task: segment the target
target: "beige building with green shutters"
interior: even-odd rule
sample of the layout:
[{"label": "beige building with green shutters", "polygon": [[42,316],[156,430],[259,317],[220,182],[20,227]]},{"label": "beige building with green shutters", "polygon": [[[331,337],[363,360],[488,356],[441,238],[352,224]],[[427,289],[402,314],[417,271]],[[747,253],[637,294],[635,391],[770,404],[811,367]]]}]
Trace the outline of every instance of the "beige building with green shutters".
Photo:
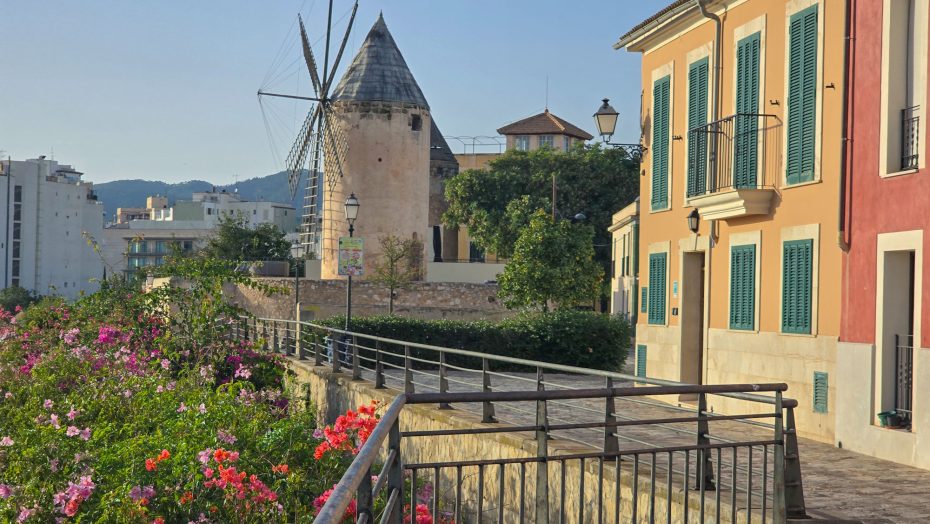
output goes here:
[{"label": "beige building with green shutters", "polygon": [[[642,54],[644,155],[639,214],[640,287],[636,347],[636,372],[645,376],[703,384],[787,382],[790,396],[800,402],[796,413],[801,434],[829,442],[835,436],[833,383],[839,330],[842,251],[837,241],[843,130],[845,4],[844,0],[690,0],[675,2],[622,35],[615,48]],[[716,411],[741,412],[751,407],[715,397],[710,406]]]}]

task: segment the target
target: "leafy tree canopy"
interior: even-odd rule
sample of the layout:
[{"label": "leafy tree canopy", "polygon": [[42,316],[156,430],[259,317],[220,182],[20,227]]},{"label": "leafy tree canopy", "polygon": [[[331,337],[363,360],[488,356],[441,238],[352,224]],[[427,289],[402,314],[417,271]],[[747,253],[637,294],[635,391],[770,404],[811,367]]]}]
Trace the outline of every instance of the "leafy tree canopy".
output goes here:
[{"label": "leafy tree canopy", "polygon": [[530,216],[529,223],[521,232],[515,243],[511,259],[498,279],[500,292],[506,306],[510,308],[530,307],[548,310],[551,304],[561,308],[591,301],[598,295],[604,272],[600,264],[594,260],[594,251],[592,243],[593,227],[586,224],[574,224],[567,220],[552,221],[550,216],[540,209]]},{"label": "leafy tree canopy", "polygon": [[215,232],[201,252],[202,256],[224,260],[255,261],[291,261],[290,249],[292,245],[285,238],[285,234],[274,224],[266,223],[251,227],[245,217],[239,216],[221,217],[218,227]]},{"label": "leafy tree canopy", "polygon": [[[580,212],[584,214],[594,230],[594,244],[609,245],[609,228],[612,214],[633,201],[639,193],[638,165],[622,150],[594,145],[577,146],[568,152],[545,148],[527,152],[512,150],[490,162],[486,169],[462,171],[446,183],[446,197],[449,207],[443,219],[448,227],[466,226],[473,241],[484,250],[509,259],[522,229],[528,224],[530,216],[536,209],[551,209],[552,178],[555,174],[557,189],[556,206],[560,218],[569,218]],[[609,248],[597,249],[596,259],[606,266],[610,258]]]},{"label": "leafy tree canopy", "polygon": [[38,297],[28,290],[18,286],[12,286],[0,290],[0,308],[7,311],[13,311],[17,306],[25,308],[38,300]]}]

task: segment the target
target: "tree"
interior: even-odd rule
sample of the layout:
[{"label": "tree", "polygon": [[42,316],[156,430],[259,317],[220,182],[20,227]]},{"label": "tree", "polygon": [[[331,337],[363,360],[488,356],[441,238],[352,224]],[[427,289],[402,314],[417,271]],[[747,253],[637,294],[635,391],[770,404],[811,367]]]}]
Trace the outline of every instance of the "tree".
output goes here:
[{"label": "tree", "polygon": [[257,261],[291,261],[291,243],[285,239],[285,234],[276,225],[269,223],[260,224],[251,228],[246,218],[241,216],[222,217],[215,232],[201,252],[203,256],[224,260]]},{"label": "tree", "polygon": [[389,290],[389,315],[394,313],[394,300],[395,290],[402,289],[408,289],[413,281],[419,279],[421,275],[421,261],[422,243],[414,239],[405,239],[392,235],[381,236],[379,241],[381,250],[380,258],[374,263],[374,273],[370,280],[387,286]]},{"label": "tree", "polygon": [[[638,165],[623,150],[593,146],[578,146],[567,152],[544,148],[528,152],[511,150],[493,161],[484,170],[466,170],[448,179],[445,195],[449,205],[443,219],[448,227],[465,226],[474,243],[486,251],[504,258],[510,257],[523,228],[528,224],[532,212],[538,209],[551,209],[552,178],[555,174],[557,188],[556,207],[561,217],[567,218],[581,212],[594,229],[594,244],[608,247],[610,240],[609,228],[613,214],[633,201],[639,193]],[[605,269],[609,267],[610,249],[596,249],[595,257]]]},{"label": "tree", "polygon": [[530,217],[528,225],[521,232],[514,245],[511,259],[498,279],[501,297],[508,308],[530,307],[548,310],[551,304],[558,308],[568,307],[591,300],[598,296],[604,272],[600,264],[595,260],[592,240],[594,233],[592,226],[585,224],[574,224],[567,220],[552,221],[550,216],[543,210],[539,210]]},{"label": "tree", "polygon": [[29,290],[18,286],[14,286],[0,290],[0,308],[9,311],[14,311],[17,306],[24,309],[40,299]]}]

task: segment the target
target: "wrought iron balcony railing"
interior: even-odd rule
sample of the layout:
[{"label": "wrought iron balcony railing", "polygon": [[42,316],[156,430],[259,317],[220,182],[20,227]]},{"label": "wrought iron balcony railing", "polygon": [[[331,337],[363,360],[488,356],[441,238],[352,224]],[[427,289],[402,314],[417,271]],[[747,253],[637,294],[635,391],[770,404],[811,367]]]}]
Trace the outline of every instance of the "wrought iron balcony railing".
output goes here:
[{"label": "wrought iron balcony railing", "polygon": [[900,416],[905,426],[909,427],[912,419],[913,377],[913,335],[901,336],[895,335],[896,357],[896,382],[894,411]]},{"label": "wrought iron balcony railing", "polygon": [[780,163],[781,151],[780,123],[774,115],[738,113],[693,129],[689,131],[688,151],[687,194],[689,198],[707,194],[738,189],[758,189],[773,187]]},{"label": "wrought iron balcony railing", "polygon": [[902,132],[901,155],[901,170],[915,169],[918,167],[919,155],[919,106],[913,106],[902,110]]}]

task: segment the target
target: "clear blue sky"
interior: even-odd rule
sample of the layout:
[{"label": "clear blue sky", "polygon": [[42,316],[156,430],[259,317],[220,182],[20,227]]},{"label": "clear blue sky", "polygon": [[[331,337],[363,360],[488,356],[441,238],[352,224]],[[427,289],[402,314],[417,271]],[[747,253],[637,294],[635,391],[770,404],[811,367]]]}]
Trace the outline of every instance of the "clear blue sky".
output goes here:
[{"label": "clear blue sky", "polygon": [[[53,152],[57,160],[76,165],[94,183],[131,177],[174,182],[198,178],[221,184],[281,170],[274,160],[256,93],[278,56],[277,78],[268,88],[308,94],[309,81],[301,66],[295,20],[298,10],[304,14],[312,42],[322,34],[327,0],[165,0],[154,2],[115,0],[0,2],[0,16],[4,21],[0,47],[0,148],[17,160]],[[434,117],[445,135],[494,135],[499,126],[542,110],[546,102],[546,80],[549,76],[549,109],[596,135],[592,115],[605,95],[621,114],[616,140],[637,142],[640,95],[640,56],[611,48],[621,33],[666,5],[670,0],[617,0],[609,2],[568,2],[552,0],[363,0],[342,66],[348,64],[380,10],[430,104]],[[279,157],[285,155],[305,107],[304,103],[279,100],[265,102]],[[341,32],[351,1],[336,0],[334,11]]]}]

